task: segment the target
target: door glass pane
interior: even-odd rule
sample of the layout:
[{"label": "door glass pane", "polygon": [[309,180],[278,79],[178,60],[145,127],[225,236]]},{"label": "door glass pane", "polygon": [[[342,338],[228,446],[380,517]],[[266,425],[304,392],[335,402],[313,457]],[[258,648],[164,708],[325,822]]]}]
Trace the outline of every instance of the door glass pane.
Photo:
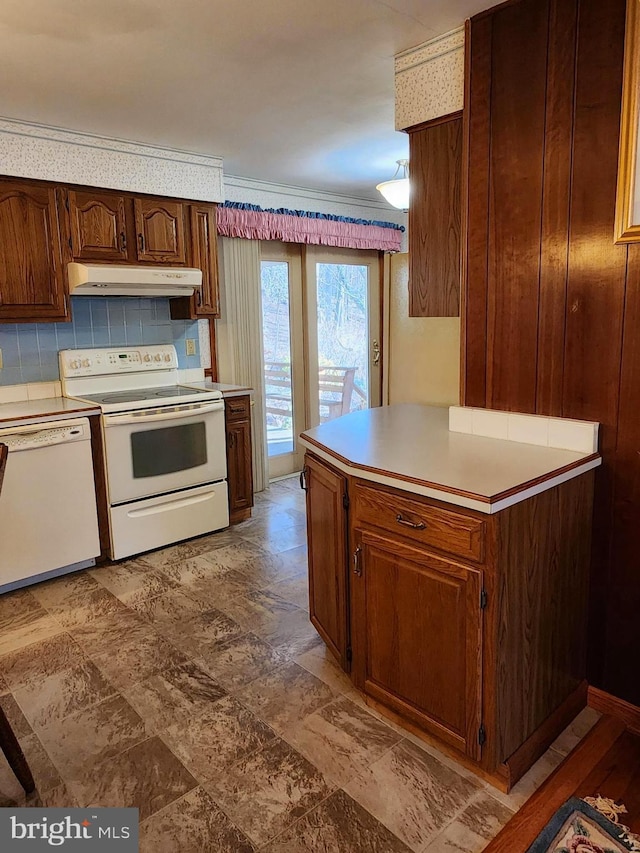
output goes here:
[{"label": "door glass pane", "polygon": [[131,446],[133,475],[134,479],[158,476],[190,469],[207,463],[206,427],[204,421],[176,426],[145,430],[131,433]]},{"label": "door glass pane", "polygon": [[263,349],[265,380],[267,435],[268,456],[273,456],[293,452],[293,416],[291,370],[290,312],[289,285],[289,264],[284,261],[261,261],[261,274],[263,323]]},{"label": "door glass pane", "polygon": [[336,263],[316,263],[317,305],[319,418],[321,423],[368,406],[369,388],[368,331],[368,266]]}]

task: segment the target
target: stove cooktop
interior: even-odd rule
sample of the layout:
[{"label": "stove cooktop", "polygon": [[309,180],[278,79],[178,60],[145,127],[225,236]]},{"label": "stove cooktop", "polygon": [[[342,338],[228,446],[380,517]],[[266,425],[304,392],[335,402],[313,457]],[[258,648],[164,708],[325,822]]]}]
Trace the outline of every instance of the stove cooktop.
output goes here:
[{"label": "stove cooktop", "polygon": [[183,386],[167,386],[158,388],[140,389],[92,395],[86,395],[82,398],[101,405],[109,405],[127,403],[136,403],[169,398],[196,398],[204,395],[211,396],[209,392]]}]

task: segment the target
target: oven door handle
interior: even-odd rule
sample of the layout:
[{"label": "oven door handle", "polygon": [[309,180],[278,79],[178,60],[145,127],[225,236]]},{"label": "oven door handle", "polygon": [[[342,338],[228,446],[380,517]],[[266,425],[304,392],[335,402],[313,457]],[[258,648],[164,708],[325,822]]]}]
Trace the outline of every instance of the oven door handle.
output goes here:
[{"label": "oven door handle", "polygon": [[106,428],[114,426],[153,423],[160,421],[183,419],[186,417],[198,416],[224,410],[224,402],[217,402],[190,408],[186,408],[176,411],[146,415],[141,414],[135,415],[128,414],[120,415],[105,415],[104,420]]},{"label": "oven door handle", "polygon": [[132,509],[128,511],[127,516],[130,518],[136,518],[154,515],[210,500],[216,493],[214,489],[210,491],[194,496],[172,500],[144,508]]}]

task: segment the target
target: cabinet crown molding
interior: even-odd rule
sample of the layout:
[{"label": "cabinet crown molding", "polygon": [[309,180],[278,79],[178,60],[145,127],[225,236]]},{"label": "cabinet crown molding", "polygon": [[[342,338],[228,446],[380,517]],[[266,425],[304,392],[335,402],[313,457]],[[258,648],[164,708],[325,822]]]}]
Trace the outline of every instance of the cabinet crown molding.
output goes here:
[{"label": "cabinet crown molding", "polygon": [[197,201],[220,202],[224,200],[222,158],[98,135],[0,117],[0,160],[4,174],[56,182],[123,190],[129,192],[185,198]]},{"label": "cabinet crown molding", "polygon": [[401,130],[462,110],[464,99],[464,53],[465,37],[464,28],[459,28],[397,54],[395,58],[395,130]]}]

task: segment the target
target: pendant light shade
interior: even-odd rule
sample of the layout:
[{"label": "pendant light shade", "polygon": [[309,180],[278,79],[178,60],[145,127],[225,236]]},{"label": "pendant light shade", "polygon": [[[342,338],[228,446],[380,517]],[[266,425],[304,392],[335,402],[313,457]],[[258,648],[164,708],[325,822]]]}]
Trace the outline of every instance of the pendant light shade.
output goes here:
[{"label": "pendant light shade", "polygon": [[409,205],[410,188],[409,181],[409,161],[406,159],[400,159],[393,179],[378,184],[376,188],[390,204],[397,208],[408,211]]}]

